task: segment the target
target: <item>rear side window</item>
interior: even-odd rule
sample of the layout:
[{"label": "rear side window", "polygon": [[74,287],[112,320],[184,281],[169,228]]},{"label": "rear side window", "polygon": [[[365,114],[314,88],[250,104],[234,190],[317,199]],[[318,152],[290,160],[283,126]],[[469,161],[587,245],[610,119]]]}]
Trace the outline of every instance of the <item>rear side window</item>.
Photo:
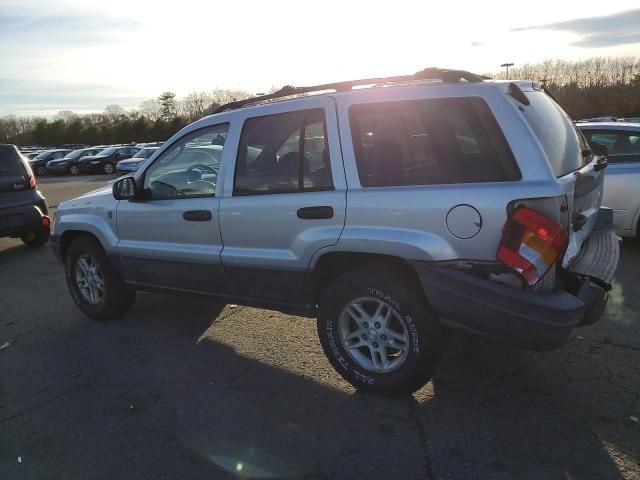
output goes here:
[{"label": "rear side window", "polygon": [[582,167],[590,157],[583,157],[582,151],[589,148],[586,145],[582,146],[580,136],[571,120],[558,104],[542,91],[525,93],[530,102],[529,106],[523,107],[522,112],[525,119],[532,128],[544,151],[556,177],[564,176]]},{"label": "rear side window", "polygon": [[24,175],[26,172],[22,161],[18,153],[14,147],[10,145],[0,145],[0,176],[17,175]]},{"label": "rear side window", "polygon": [[234,195],[246,195],[328,190],[333,188],[328,147],[326,135],[326,123],[323,109],[313,109],[247,119],[244,125],[237,157],[234,188]]},{"label": "rear side window", "polygon": [[583,132],[589,141],[599,144],[607,148],[608,156],[608,161],[612,163],[631,162],[640,162],[640,132],[626,131],[595,131],[585,130]]},{"label": "rear side window", "polygon": [[488,182],[518,180],[520,175],[509,146],[486,103],[480,98],[468,97],[355,105],[350,108],[350,122],[360,182],[365,187]]}]

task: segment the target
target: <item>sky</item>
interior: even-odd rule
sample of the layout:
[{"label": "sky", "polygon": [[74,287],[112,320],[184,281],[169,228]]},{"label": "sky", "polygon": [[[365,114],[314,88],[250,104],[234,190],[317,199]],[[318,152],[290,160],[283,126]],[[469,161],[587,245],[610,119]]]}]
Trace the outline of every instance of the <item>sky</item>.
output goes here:
[{"label": "sky", "polygon": [[390,1],[326,0],[319,2],[268,0],[232,0],[225,2],[214,0],[147,1],[127,0],[0,0],[0,115],[52,115],[61,109],[83,113],[103,110],[105,105],[117,103],[129,110],[169,89],[179,95],[216,88],[243,89],[256,93],[287,84],[297,86],[366,77],[409,74],[427,67],[459,68],[481,73],[496,72],[505,61],[521,65],[553,58],[577,60],[594,56],[640,56],[640,6],[637,0],[596,1],[588,0],[538,0],[534,2],[476,1]]}]

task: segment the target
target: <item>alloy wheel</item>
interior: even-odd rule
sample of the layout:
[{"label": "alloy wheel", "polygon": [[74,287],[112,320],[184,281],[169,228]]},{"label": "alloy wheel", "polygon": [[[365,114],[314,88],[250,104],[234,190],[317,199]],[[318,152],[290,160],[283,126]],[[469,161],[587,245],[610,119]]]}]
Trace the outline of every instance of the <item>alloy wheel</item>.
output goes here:
[{"label": "alloy wheel", "polygon": [[75,263],[75,267],[74,271],[76,284],[80,292],[85,300],[94,305],[98,304],[103,300],[105,290],[104,279],[101,268],[94,258],[87,254],[78,257]]},{"label": "alloy wheel", "polygon": [[410,345],[409,336],[406,326],[399,313],[388,303],[372,297],[360,297],[349,302],[341,312],[338,323],[339,337],[342,345],[352,359],[361,367],[372,373],[384,373],[392,371],[400,367],[406,360]]}]

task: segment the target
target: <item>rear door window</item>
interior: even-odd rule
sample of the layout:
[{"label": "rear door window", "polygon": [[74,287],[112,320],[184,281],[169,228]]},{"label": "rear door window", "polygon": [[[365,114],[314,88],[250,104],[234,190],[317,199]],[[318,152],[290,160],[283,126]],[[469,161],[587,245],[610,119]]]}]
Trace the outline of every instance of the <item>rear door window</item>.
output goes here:
[{"label": "rear door window", "polygon": [[611,163],[634,162],[640,162],[640,132],[622,131],[584,131],[585,135],[591,142],[599,144],[607,148],[608,155],[608,159]]},{"label": "rear door window", "polygon": [[323,109],[313,109],[246,119],[241,136],[236,165],[234,188],[234,195],[247,195],[329,190],[333,188],[326,133],[326,123]]},{"label": "rear door window", "polygon": [[472,97],[353,105],[350,110],[350,120],[353,141],[361,186],[366,187],[513,181],[521,178],[511,151],[496,121],[483,99]]}]

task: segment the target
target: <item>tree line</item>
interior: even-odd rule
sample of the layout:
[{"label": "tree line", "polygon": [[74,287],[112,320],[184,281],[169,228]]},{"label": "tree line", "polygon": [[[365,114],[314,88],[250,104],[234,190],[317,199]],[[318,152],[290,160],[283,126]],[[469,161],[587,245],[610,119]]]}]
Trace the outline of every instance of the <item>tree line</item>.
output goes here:
[{"label": "tree line", "polygon": [[[53,118],[6,116],[0,118],[0,143],[31,144],[53,146],[68,144],[85,144],[90,145],[137,142],[164,141],[182,127],[209,113],[219,105],[251,96],[249,92],[241,90],[229,90],[217,89],[209,92],[193,92],[179,99],[174,92],[165,92],[156,98],[143,101],[137,109],[127,111],[119,105],[107,105],[103,112],[80,115],[68,110],[59,112]],[[633,57],[595,58],[575,61],[561,60],[549,60],[533,64],[525,64],[509,70],[509,79],[532,79],[543,83],[573,119],[601,116],[640,117],[640,58]],[[505,71],[487,75],[496,79],[506,79]]]},{"label": "tree line", "polygon": [[206,115],[222,104],[250,97],[251,93],[241,90],[229,90],[217,89],[210,92],[193,92],[179,99],[174,92],[165,92],[156,98],[143,101],[137,109],[127,111],[120,105],[107,105],[101,113],[80,114],[67,110],[60,111],[50,120],[44,117],[7,115],[0,118],[0,143],[13,143],[19,145],[57,146],[75,144],[83,144],[88,145],[164,141],[181,128]]},{"label": "tree line", "polygon": [[[539,63],[523,65],[509,70],[509,79],[531,79],[543,83],[572,118],[577,119],[603,116],[626,117],[640,117],[640,57],[594,57],[578,61],[556,60],[547,60]],[[506,72],[500,72],[489,76],[498,79],[506,79]]]}]

